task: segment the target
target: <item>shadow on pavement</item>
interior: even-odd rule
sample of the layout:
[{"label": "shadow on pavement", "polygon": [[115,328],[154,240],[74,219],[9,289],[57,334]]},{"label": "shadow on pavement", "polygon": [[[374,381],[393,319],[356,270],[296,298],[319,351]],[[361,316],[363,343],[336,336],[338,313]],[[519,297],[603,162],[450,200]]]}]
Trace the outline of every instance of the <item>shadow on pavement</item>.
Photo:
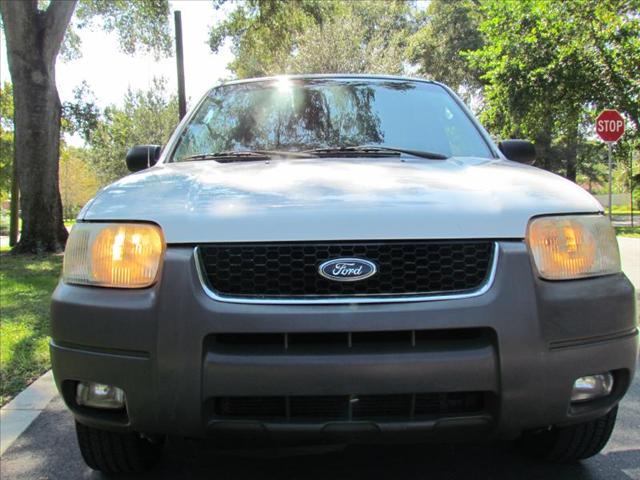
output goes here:
[{"label": "shadow on pavement", "polygon": [[[575,465],[553,465],[537,463],[521,455],[508,444],[478,445],[446,445],[432,444],[416,446],[353,446],[344,450],[284,456],[276,451],[257,451],[250,455],[238,455],[222,453],[200,443],[173,440],[165,447],[165,460],[152,471],[144,475],[118,477],[142,479],[282,479],[426,479],[499,479],[626,480],[640,477],[640,446],[631,441],[632,449],[612,451]],[[26,432],[2,457],[2,479],[107,479],[84,465],[78,451],[71,416],[65,409],[60,399],[56,398]]]},{"label": "shadow on pavement", "polygon": [[184,478],[203,479],[207,478],[242,479],[412,479],[438,478],[455,479],[542,479],[585,480],[606,478],[627,480],[634,477],[628,475],[625,470],[637,468],[640,463],[640,449],[602,455],[581,464],[569,465],[544,465],[523,457],[507,444],[493,445],[443,445],[352,447],[337,452],[312,455],[267,458],[227,455],[204,450],[186,455],[170,450],[167,460],[154,471],[143,477],[122,477],[155,479]]}]

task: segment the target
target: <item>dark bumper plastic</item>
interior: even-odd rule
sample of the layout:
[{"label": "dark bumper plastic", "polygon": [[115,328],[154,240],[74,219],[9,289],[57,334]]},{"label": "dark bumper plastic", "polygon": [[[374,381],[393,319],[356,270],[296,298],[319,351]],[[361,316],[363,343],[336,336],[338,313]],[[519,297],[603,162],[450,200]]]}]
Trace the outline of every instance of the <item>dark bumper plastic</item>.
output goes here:
[{"label": "dark bumper plastic", "polygon": [[[535,278],[523,242],[501,242],[495,282],[485,294],[474,298],[410,303],[344,305],[247,305],[217,302],[205,294],[196,273],[192,247],[168,247],[161,283],[147,290],[127,291],[74,286],[60,283],[53,296],[51,353],[55,378],[65,400],[80,422],[99,427],[198,437],[240,434],[334,438],[365,441],[401,438],[411,442],[430,436],[480,434],[514,437],[524,430],[583,421],[605,414],[625,394],[636,367],[638,340],[633,287],[623,274],[579,281],[546,283]],[[220,420],[211,415],[206,403],[216,396],[325,395],[423,393],[485,391],[494,399],[482,413],[446,416],[420,421],[299,423]],[[342,332],[447,329],[477,328],[491,333],[482,341],[411,353],[385,354],[226,355],[208,348],[206,338],[216,333],[297,332]],[[73,383],[81,380],[112,384],[124,389],[127,399],[127,415],[105,413],[79,408],[73,398]],[[608,398],[573,408],[569,401],[571,386],[577,377],[614,370],[617,386]]]}]

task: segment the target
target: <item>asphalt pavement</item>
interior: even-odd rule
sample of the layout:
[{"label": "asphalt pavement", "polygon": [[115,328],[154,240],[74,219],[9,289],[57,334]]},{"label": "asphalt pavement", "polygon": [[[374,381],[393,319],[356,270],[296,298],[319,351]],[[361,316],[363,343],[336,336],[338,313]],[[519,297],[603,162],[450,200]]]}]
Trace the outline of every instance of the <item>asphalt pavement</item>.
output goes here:
[{"label": "asphalt pavement", "polygon": [[618,237],[618,241],[620,252],[623,271],[635,286],[637,296],[640,300],[640,238]]},{"label": "asphalt pavement", "polygon": [[[305,479],[315,480],[340,479],[428,479],[556,480],[619,480],[640,479],[640,383],[637,379],[621,404],[617,424],[612,438],[602,453],[578,464],[560,465],[539,463],[521,455],[509,443],[483,444],[433,444],[410,446],[358,446],[330,452],[255,451],[247,454],[221,453],[211,447],[184,441],[175,441],[165,445],[165,459],[153,471],[141,476],[125,476],[120,478],[160,479],[233,479],[237,480],[274,479],[284,480]],[[56,397],[19,439],[6,451],[1,460],[1,477],[6,480],[75,479],[99,479],[106,478],[85,466],[77,449],[72,417],[66,410],[60,398]]]},{"label": "asphalt pavement", "polygon": [[[637,377],[621,404],[615,429],[611,439],[601,454],[580,463],[571,465],[557,465],[540,463],[523,456],[508,443],[472,444],[433,444],[409,446],[356,446],[328,451],[314,450],[286,451],[221,452],[208,445],[180,440],[170,441],[165,447],[163,461],[149,474],[121,478],[160,479],[278,479],[282,480],[307,479],[446,479],[617,480],[640,479],[640,378]],[[57,395],[28,428],[0,458],[0,476],[2,480],[81,479],[98,479],[107,478],[87,468],[78,451],[72,417]],[[632,280],[640,279],[640,240],[620,242],[624,270]]]}]

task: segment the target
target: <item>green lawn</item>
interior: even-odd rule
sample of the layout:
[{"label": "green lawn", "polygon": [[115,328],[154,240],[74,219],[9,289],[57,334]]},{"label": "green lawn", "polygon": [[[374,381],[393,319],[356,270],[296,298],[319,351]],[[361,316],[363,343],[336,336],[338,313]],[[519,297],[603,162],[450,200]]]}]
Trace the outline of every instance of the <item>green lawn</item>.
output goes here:
[{"label": "green lawn", "polygon": [[615,227],[616,231],[617,236],[627,237],[640,238],[640,227]]},{"label": "green lawn", "polygon": [[3,405],[50,367],[48,347],[49,323],[49,309],[50,297],[59,278],[62,262],[62,255],[25,256],[8,254],[5,247],[0,255],[0,405]]},{"label": "green lawn", "polygon": [[[625,206],[618,205],[614,205],[613,207],[612,214],[615,215],[629,215],[631,214],[631,210],[629,205]],[[640,215],[640,210],[638,210],[634,208],[633,212],[634,216],[636,215]],[[605,208],[605,211],[608,215],[608,208]]]},{"label": "green lawn", "polygon": [[[9,235],[9,211],[4,209],[0,211],[0,235]],[[64,220],[64,225],[69,230],[76,222],[75,218],[73,219],[68,219]],[[18,229],[20,228],[21,222],[18,223]]]}]

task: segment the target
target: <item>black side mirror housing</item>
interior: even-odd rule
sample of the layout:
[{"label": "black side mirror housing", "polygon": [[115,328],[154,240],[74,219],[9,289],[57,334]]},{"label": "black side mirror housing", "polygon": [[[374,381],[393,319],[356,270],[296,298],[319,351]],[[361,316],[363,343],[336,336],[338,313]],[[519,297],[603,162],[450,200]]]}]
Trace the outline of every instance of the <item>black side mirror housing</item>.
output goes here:
[{"label": "black side mirror housing", "polygon": [[139,145],[131,148],[127,153],[126,158],[126,162],[128,169],[132,172],[136,172],[153,166],[159,159],[162,147],[159,145]]},{"label": "black side mirror housing", "polygon": [[498,146],[501,152],[510,160],[530,165],[535,161],[536,157],[535,147],[531,142],[524,140],[516,139],[502,140]]}]

